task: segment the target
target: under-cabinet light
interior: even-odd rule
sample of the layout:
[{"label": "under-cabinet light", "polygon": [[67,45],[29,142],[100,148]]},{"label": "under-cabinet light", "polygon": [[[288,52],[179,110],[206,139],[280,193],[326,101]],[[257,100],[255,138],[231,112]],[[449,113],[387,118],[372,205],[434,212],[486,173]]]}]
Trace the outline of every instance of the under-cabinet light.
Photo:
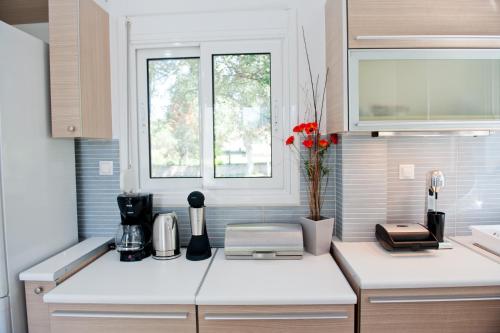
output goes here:
[{"label": "under-cabinet light", "polygon": [[487,130],[465,131],[466,130],[462,131],[386,131],[372,132],[371,136],[374,137],[427,137],[450,136],[477,137],[484,136],[489,136],[495,133],[495,132]]}]

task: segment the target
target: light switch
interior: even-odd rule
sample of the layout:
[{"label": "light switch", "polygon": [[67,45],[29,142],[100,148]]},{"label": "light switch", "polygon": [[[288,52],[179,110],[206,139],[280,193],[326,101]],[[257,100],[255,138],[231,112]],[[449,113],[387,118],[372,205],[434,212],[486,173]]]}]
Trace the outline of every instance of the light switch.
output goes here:
[{"label": "light switch", "polygon": [[113,161],[99,161],[99,175],[104,176],[112,176],[113,174]]},{"label": "light switch", "polygon": [[412,164],[403,164],[399,165],[399,179],[402,180],[411,180],[415,179],[415,166]]}]

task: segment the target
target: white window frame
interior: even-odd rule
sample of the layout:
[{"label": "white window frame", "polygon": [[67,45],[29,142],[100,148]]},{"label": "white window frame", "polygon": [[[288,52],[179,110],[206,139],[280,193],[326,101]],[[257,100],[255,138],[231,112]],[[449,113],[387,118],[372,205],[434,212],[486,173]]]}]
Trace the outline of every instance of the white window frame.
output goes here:
[{"label": "white window frame", "polygon": [[[207,205],[218,206],[275,206],[298,205],[300,201],[300,178],[297,157],[283,143],[291,124],[297,119],[298,88],[297,81],[297,53],[288,51],[296,48],[296,40],[290,36],[296,37],[296,24],[287,31],[257,31],[253,34],[247,31],[238,37],[232,32],[227,36],[220,32],[204,40],[196,40],[195,36],[176,37],[172,42],[172,36],[165,36],[160,43],[157,33],[149,40],[142,35],[140,40],[122,40],[122,49],[128,50],[128,60],[120,59],[120,68],[128,69],[127,82],[121,86],[122,93],[127,92],[127,98],[120,98],[127,111],[120,113],[121,124],[120,139],[122,171],[121,185],[124,190],[146,191],[154,194],[155,206],[186,206],[186,196],[193,190],[199,190],[205,193]],[[238,54],[241,53],[271,53],[272,88],[272,178],[213,178],[213,126],[202,126],[203,122],[212,124],[213,110],[212,105],[212,54]],[[147,92],[137,84],[144,76],[144,68],[140,69],[139,62],[145,63],[145,57],[156,58],[167,49],[170,53],[170,57],[196,56],[198,49],[200,54],[200,74],[201,78],[200,101],[201,126],[202,178],[173,178],[153,179],[149,178],[149,144]],[[122,22],[125,27],[125,17]]]}]

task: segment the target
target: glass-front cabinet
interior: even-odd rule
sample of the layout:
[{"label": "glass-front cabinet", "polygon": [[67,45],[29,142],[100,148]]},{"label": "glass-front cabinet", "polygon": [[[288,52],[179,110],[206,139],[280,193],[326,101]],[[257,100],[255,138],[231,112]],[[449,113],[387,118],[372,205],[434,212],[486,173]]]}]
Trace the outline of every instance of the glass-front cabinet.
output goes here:
[{"label": "glass-front cabinet", "polygon": [[427,130],[500,130],[500,50],[428,49],[385,49],[383,50],[349,50],[349,125],[351,131],[375,131],[394,130],[398,131]]}]

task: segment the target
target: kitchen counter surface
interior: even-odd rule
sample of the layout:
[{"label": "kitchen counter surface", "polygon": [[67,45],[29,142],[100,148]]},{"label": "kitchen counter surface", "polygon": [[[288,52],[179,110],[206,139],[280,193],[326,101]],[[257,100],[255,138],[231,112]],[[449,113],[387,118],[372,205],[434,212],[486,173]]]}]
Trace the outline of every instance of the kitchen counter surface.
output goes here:
[{"label": "kitchen counter surface", "polygon": [[303,260],[226,260],[223,249],[219,249],[197,297],[197,305],[284,305],[355,304],[357,299],[349,284],[336,264],[330,254],[315,256],[305,253]]},{"label": "kitchen counter surface", "polygon": [[181,249],[181,257],[170,260],[156,260],[150,257],[138,262],[120,262],[118,251],[110,251],[75,275],[45,295],[44,302],[49,303],[117,304],[195,304],[195,296],[199,287],[208,268],[212,258],[202,261],[188,261],[185,257],[185,249]]},{"label": "kitchen counter surface", "polygon": [[431,250],[416,252],[388,252],[381,247],[378,242],[349,242],[333,241],[335,256],[350,273],[358,286],[362,289],[424,288],[443,287],[500,286],[500,265],[457,243],[453,243],[454,249]]},{"label": "kitchen counter surface", "polygon": [[496,255],[496,254],[485,249],[475,244],[472,236],[457,236],[453,237],[450,237],[451,240],[464,246],[476,252],[481,255],[490,259],[500,264],[500,256]]},{"label": "kitchen counter surface", "polygon": [[92,237],[81,242],[29,269],[21,273],[19,277],[21,281],[41,281],[52,282],[57,280],[66,273],[73,270],[83,262],[92,257],[96,254],[105,252],[110,242],[113,241],[113,237]]}]

